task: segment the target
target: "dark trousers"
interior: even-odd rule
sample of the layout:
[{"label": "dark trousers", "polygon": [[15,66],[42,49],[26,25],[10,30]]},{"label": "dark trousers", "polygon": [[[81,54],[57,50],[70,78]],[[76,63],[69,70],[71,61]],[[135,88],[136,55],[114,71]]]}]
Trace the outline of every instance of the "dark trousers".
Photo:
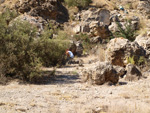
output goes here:
[{"label": "dark trousers", "polygon": [[73,58],[69,57],[67,57],[66,62],[66,64],[71,64]]}]

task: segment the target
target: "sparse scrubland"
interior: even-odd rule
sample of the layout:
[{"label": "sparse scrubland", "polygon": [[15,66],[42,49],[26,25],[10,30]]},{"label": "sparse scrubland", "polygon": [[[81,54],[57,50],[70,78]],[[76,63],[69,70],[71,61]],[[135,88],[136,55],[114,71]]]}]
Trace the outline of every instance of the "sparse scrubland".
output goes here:
[{"label": "sparse scrubland", "polygon": [[[1,61],[0,65],[1,69],[0,73],[2,80],[6,77],[11,77],[18,78],[25,81],[32,82],[37,77],[42,76],[40,68],[43,66],[56,66],[57,64],[61,64],[64,59],[63,55],[64,55],[65,51],[67,48],[68,43],[65,41],[57,39],[50,39],[51,33],[54,31],[49,31],[49,29],[45,29],[45,31],[41,34],[42,35],[37,37],[37,29],[35,26],[31,26],[27,21],[23,21],[17,20],[14,21],[8,25],[7,23],[11,22],[11,21],[17,14],[16,12],[12,11],[11,11],[7,9],[4,13],[0,15],[0,26],[1,30],[0,35],[0,41],[1,43],[0,47],[1,51],[0,57]],[[2,81],[2,82],[6,83],[3,81]]]},{"label": "sparse scrubland", "polygon": [[[150,6],[150,1],[133,0],[40,0],[0,0],[0,91],[0,113],[18,113],[22,112],[31,113],[109,113],[150,113],[150,88],[150,69],[150,27],[148,23],[150,22],[150,16],[149,12]],[[67,59],[66,52],[67,49],[71,50],[75,56],[72,60],[66,63]]]}]

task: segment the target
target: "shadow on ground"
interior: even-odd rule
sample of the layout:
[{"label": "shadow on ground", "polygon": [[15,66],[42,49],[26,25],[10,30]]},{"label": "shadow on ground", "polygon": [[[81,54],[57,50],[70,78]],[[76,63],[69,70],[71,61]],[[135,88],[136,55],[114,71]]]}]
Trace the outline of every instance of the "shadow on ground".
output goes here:
[{"label": "shadow on ground", "polygon": [[62,71],[58,71],[52,70],[54,71],[47,70],[49,71],[44,71],[42,72],[42,76],[38,77],[34,80],[33,84],[43,85],[56,84],[72,84],[80,82],[80,79],[78,73],[72,72],[71,71],[65,72],[62,73]]},{"label": "shadow on ground", "polygon": [[53,82],[53,83],[60,84],[71,84],[80,82],[79,79],[79,75],[60,75],[56,76],[54,81]]}]

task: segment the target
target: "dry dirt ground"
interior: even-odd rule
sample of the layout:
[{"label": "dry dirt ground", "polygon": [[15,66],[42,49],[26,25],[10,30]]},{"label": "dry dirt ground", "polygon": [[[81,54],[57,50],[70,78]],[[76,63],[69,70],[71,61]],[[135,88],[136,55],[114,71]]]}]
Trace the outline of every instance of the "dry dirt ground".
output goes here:
[{"label": "dry dirt ground", "polygon": [[[82,82],[80,75],[77,74],[82,68],[93,65],[85,63],[84,67],[80,67],[77,65],[71,65],[61,68],[56,69],[56,75],[54,80],[44,85],[22,84],[18,84],[18,82],[13,81],[8,85],[4,86],[0,86],[0,113],[150,113],[150,75],[145,79],[140,80],[135,82],[128,82],[120,79],[118,84],[114,86],[113,84],[112,86],[105,84],[100,86],[96,85],[91,85],[87,83]],[[45,70],[49,71],[52,69],[47,69]]]}]

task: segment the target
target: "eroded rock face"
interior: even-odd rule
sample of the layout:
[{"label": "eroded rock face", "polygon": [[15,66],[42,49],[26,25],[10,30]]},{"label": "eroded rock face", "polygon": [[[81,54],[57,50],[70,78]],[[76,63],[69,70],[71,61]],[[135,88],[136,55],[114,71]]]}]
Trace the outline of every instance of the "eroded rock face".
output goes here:
[{"label": "eroded rock face", "polygon": [[132,81],[138,80],[142,77],[142,73],[141,72],[136,66],[132,64],[128,64],[126,67],[126,71],[127,71],[126,75],[125,80]]},{"label": "eroded rock face", "polygon": [[78,19],[76,20],[81,22],[79,23],[73,23],[71,27],[75,33],[83,32],[88,33],[89,33],[94,37],[98,36],[102,38],[100,39],[105,39],[109,37],[109,32],[110,34],[108,27],[110,23],[110,12],[108,10],[104,9],[91,8],[88,10],[84,10],[81,12],[77,14],[75,18]]},{"label": "eroded rock face", "polygon": [[116,84],[118,82],[119,78],[120,74],[121,76],[121,71],[119,71],[117,72],[111,63],[107,62],[96,62],[94,65],[89,68],[85,69],[82,73],[83,79],[85,81],[89,81],[93,83],[91,84],[94,84],[101,85],[105,83],[110,82],[114,84]]},{"label": "eroded rock face", "polygon": [[25,14],[23,13],[27,13],[32,16],[39,16],[44,18],[45,19],[53,19],[59,21],[67,21],[68,19],[68,15],[66,10],[58,0],[25,0],[27,1],[23,1],[17,2],[16,6],[15,6],[16,8],[19,12]]},{"label": "eroded rock face", "polygon": [[148,18],[150,18],[150,1],[148,0],[140,0],[138,6],[137,7],[138,11],[139,9],[141,13]]},{"label": "eroded rock face", "polygon": [[127,62],[127,60],[130,56],[131,58],[133,55],[135,60],[139,59],[140,56],[145,56],[145,50],[140,46],[139,45],[137,42],[131,42],[127,39],[121,38],[117,38],[110,40],[110,41],[107,45],[106,56],[106,60],[111,62],[114,65],[122,66],[126,66]]}]

